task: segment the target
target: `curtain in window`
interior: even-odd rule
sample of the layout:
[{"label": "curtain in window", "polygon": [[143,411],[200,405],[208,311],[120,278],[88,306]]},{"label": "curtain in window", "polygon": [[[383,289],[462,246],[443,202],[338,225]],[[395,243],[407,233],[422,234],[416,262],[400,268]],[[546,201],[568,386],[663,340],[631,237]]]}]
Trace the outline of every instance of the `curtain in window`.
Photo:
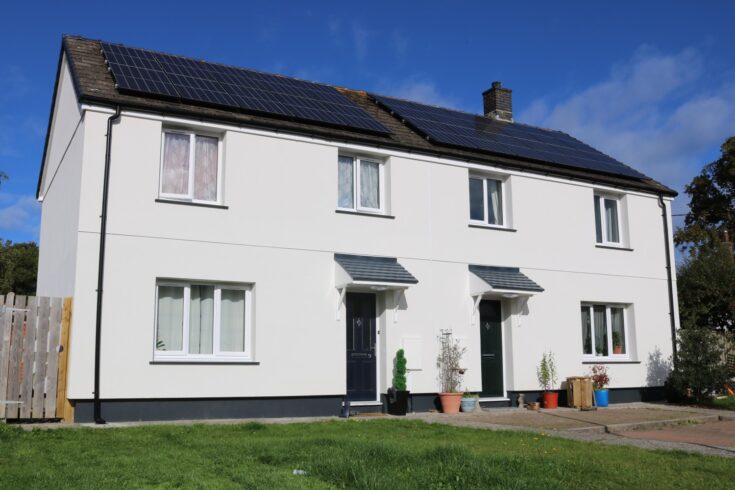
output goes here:
[{"label": "curtain in window", "polygon": [[175,286],[158,286],[158,293],[157,334],[156,339],[156,350],[163,351],[181,351],[183,348],[183,322],[184,300],[184,288]]},{"label": "curtain in window", "polygon": [[595,225],[596,233],[596,239],[597,243],[603,243],[602,230],[601,217],[600,200],[600,196],[594,196]]},{"label": "curtain in window", "polygon": [[162,192],[168,194],[187,195],[189,186],[189,169],[190,147],[189,135],[174,133],[165,133],[164,138],[164,148],[162,178]]},{"label": "curtain in window", "polygon": [[367,161],[362,160],[360,164],[360,203],[362,207],[377,209],[380,208],[379,183],[379,163]]},{"label": "curtain in window", "polygon": [[213,338],[214,298],[214,286],[197,286],[195,285],[191,287],[190,311],[189,318],[189,353],[194,354],[212,354]]},{"label": "curtain in window", "polygon": [[470,219],[473,220],[484,221],[484,203],[483,182],[481,179],[469,178],[469,185],[470,207]]},{"label": "curtain in window", "polygon": [[604,199],[607,240],[610,242],[619,243],[618,213],[617,208],[617,201],[608,199]]},{"label": "curtain in window", "polygon": [[338,164],[338,207],[345,208],[354,208],[354,184],[353,159],[349,157],[340,156]]},{"label": "curtain in window", "polygon": [[220,342],[220,350],[224,352],[244,352],[245,348],[245,291],[241,290],[231,290],[221,289],[221,296]]},{"label": "curtain in window", "polygon": [[488,209],[488,224],[503,225],[502,195],[502,185],[500,181],[489,179],[487,181]]},{"label": "curtain in window", "polygon": [[588,306],[582,306],[581,309],[582,327],[583,349],[583,354],[592,354],[592,332],[591,325],[590,310]]},{"label": "curtain in window", "polygon": [[610,353],[608,352],[607,335],[606,312],[606,306],[593,306],[593,312],[594,328],[595,336],[594,336],[596,355],[601,356],[606,356]]},{"label": "curtain in window", "polygon": [[195,145],[194,189],[194,199],[208,201],[217,201],[218,154],[218,139],[213,137],[196,136]]},{"label": "curtain in window", "polygon": [[611,308],[611,323],[613,347],[613,354],[626,354],[627,350],[627,346],[625,344],[624,319],[624,308]]}]

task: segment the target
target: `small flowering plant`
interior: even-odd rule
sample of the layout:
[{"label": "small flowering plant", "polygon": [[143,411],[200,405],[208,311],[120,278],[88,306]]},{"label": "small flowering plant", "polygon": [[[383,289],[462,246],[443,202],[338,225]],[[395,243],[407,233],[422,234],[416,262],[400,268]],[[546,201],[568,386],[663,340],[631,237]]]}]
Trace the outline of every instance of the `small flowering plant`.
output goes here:
[{"label": "small flowering plant", "polygon": [[610,379],[608,375],[607,367],[597,364],[599,365],[594,365],[591,369],[591,376],[593,384],[593,388],[596,390],[602,390],[606,389],[610,382]]}]

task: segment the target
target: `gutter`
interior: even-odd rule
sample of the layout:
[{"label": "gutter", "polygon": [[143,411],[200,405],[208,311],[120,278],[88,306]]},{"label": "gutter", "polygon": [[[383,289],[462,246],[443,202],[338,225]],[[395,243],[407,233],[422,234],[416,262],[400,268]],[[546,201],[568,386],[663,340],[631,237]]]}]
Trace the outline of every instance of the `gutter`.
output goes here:
[{"label": "gutter", "polygon": [[676,326],[675,314],[673,285],[671,261],[671,254],[669,240],[669,229],[666,204],[663,199],[663,195],[659,193],[659,205],[662,210],[662,214],[664,237],[666,264],[669,308],[672,348],[672,358],[673,366],[675,369],[677,362]]},{"label": "gutter", "polygon": [[114,114],[108,118],[107,125],[105,159],[102,202],[99,253],[97,296],[95,333],[94,388],[94,420],[96,424],[106,424],[105,420],[101,417],[100,385],[101,336],[102,316],[103,292],[106,239],[107,215],[111,153],[111,147],[113,123],[120,119],[121,111],[121,107],[117,105]]}]

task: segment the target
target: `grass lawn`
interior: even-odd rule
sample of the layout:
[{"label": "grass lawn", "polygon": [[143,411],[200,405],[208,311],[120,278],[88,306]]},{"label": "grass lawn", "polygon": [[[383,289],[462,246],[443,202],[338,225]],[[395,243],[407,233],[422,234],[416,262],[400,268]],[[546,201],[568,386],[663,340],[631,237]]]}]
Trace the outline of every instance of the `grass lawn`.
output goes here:
[{"label": "grass lawn", "polygon": [[731,410],[735,410],[735,396],[730,395],[725,398],[715,399],[711,401],[709,405],[713,408]]},{"label": "grass lawn", "polygon": [[[733,483],[735,465],[733,460],[674,452],[648,451],[626,446],[610,446],[564,440],[538,434],[488,431],[383,419],[277,425],[250,423],[235,425],[152,426],[108,429],[69,429],[24,431],[16,427],[0,424],[0,488],[98,488],[154,486],[158,487],[319,488],[538,488],[549,487],[582,488],[636,487],[725,488]],[[294,468],[308,471],[306,476],[292,475]]]}]

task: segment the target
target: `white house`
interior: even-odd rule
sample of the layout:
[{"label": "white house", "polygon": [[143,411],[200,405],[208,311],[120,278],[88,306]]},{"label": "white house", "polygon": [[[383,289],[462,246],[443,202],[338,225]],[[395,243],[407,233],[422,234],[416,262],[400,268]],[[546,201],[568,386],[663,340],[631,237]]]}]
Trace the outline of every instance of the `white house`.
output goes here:
[{"label": "white house", "polygon": [[433,409],[439,389],[436,364],[440,334],[447,329],[466,347],[464,388],[481,393],[483,406],[512,406],[521,392],[528,399],[540,393],[535,371],[544,351],[554,351],[560,377],[588,374],[591,363],[610,367],[612,402],[657,398],[662,393],[656,360],[670,356],[678,314],[674,283],[670,208],[676,192],[565,134],[512,122],[511,92],[496,83],[484,95],[482,116],[75,37],[63,38],[38,192],[42,205],[38,294],[75,298],[67,385],[77,421],[337,415],[346,399],[361,410],[381,410],[397,349],[406,349],[413,411]]}]

